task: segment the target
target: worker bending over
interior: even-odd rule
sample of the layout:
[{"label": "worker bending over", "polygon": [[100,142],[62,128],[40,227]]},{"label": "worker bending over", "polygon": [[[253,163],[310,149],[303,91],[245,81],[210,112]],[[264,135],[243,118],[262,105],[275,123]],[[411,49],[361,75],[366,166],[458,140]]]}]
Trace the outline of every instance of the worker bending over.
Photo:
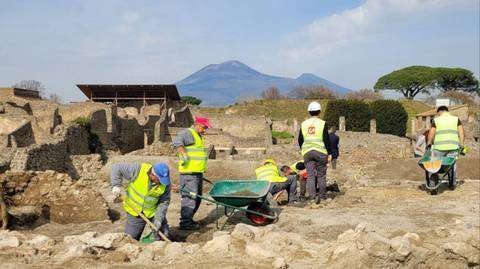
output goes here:
[{"label": "worker bending over", "polygon": [[[120,163],[112,165],[111,178],[112,193],[115,199],[121,195],[122,191],[122,182],[125,178],[129,182],[123,202],[123,207],[127,214],[127,219],[125,227],[125,233],[129,235],[134,239],[139,240],[147,222],[141,218],[138,213],[142,214],[148,219],[152,221],[156,227],[157,231],[161,231],[167,238],[171,239],[171,236],[166,216],[170,201],[170,186],[169,167],[164,163],[157,163],[153,166],[148,163]],[[154,232],[155,239],[159,240],[158,232]]]},{"label": "worker bending over", "polygon": [[319,118],[321,110],[321,105],[317,102],[311,102],[308,107],[310,118],[302,122],[299,134],[298,141],[305,164],[308,176],[307,179],[307,186],[306,186],[308,195],[307,199],[311,201],[314,199],[317,204],[326,199],[326,180],[327,164],[331,159],[331,153],[328,129],[326,122]]},{"label": "worker bending over", "polygon": [[[178,165],[180,186],[181,190],[192,192],[202,195],[203,174],[206,170],[208,157],[204,145],[204,138],[207,129],[211,127],[208,118],[196,117],[193,127],[184,130],[177,135],[173,141],[173,146],[176,150],[179,157]],[[180,229],[187,230],[196,230],[200,228],[200,224],[192,219],[197,211],[202,199],[189,196],[187,193],[181,191],[181,196]]]},{"label": "worker bending over", "polygon": [[292,203],[296,202],[297,198],[297,190],[296,176],[284,177],[280,176],[280,172],[273,159],[266,159],[263,163],[263,165],[259,167],[255,170],[257,180],[265,180],[271,182],[269,192],[273,195],[285,189],[288,193],[288,202]]},{"label": "worker bending over", "polygon": [[285,165],[280,168],[282,169],[280,169],[284,176],[288,177],[291,176],[295,176],[296,180],[298,180],[298,182],[300,186],[300,192],[298,196],[299,201],[303,201],[307,198],[305,197],[306,193],[306,184],[307,174],[305,166],[303,160],[296,162],[289,166]]}]

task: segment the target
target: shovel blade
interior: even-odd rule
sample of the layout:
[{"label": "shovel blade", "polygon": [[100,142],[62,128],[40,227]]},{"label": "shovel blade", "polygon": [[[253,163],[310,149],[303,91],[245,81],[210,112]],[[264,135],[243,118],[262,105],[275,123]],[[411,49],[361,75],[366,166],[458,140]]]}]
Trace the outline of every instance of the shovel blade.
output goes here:
[{"label": "shovel blade", "polygon": [[441,169],[442,161],[440,160],[435,160],[431,161],[426,161],[422,163],[423,166],[427,172],[432,173],[436,173]]}]

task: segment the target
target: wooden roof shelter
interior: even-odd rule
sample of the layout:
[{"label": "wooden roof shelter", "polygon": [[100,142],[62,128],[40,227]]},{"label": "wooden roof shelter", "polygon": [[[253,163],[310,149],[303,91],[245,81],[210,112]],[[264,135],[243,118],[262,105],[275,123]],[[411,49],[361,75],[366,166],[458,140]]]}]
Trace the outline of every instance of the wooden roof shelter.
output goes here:
[{"label": "wooden roof shelter", "polygon": [[147,85],[118,85],[96,84],[77,84],[77,86],[87,97],[90,101],[99,102],[110,102],[118,105],[119,102],[126,102],[139,101],[143,102],[143,105],[147,105],[153,103],[164,103],[168,100],[180,100],[180,96],[176,87],[176,85],[170,84],[163,85],[159,84]]}]

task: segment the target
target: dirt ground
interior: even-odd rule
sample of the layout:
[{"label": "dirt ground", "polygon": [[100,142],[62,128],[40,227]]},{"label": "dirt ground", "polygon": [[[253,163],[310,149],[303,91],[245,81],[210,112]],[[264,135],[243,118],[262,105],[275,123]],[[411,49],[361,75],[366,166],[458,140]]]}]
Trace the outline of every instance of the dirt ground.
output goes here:
[{"label": "dirt ground", "polygon": [[[355,181],[343,187],[341,192],[328,204],[307,206],[303,208],[284,206],[279,207],[280,218],[273,226],[282,232],[296,234],[308,243],[319,244],[334,242],[344,233],[362,223],[372,223],[386,238],[409,233],[417,233],[424,242],[434,242],[443,236],[438,236],[438,229],[444,229],[451,232],[466,230],[473,233],[473,238],[480,239],[479,228],[480,200],[480,181],[460,178],[460,185],[455,191],[445,190],[436,196],[432,196],[421,190],[421,182],[416,178],[404,178],[402,173],[395,178],[385,179],[360,179],[350,178],[343,181]],[[49,255],[33,255],[29,258],[27,253],[7,248],[0,251],[0,259],[3,268],[23,267],[38,268],[49,266],[53,268],[76,267],[135,268],[139,265],[113,259],[108,252],[99,252],[61,262],[55,261],[53,252]],[[204,202],[195,216],[203,226],[200,231],[188,232],[178,230],[179,205],[180,199],[179,194],[173,196],[168,215],[169,223],[176,238],[189,244],[203,244],[211,240],[217,230],[216,226],[215,205]],[[174,257],[168,264],[160,264],[166,268],[184,268],[191,267],[191,261],[195,262],[195,268],[272,268],[272,259],[245,258],[245,254],[240,253],[236,255],[227,255],[223,258],[213,255],[202,255],[200,262],[197,255]],[[59,242],[64,241],[64,237],[70,235],[80,235],[94,230],[100,234],[107,233],[122,232],[125,219],[121,212],[121,218],[113,222],[105,221],[62,225],[49,222],[32,230],[21,231],[25,235],[45,235]],[[220,224],[225,224],[224,231],[231,233],[239,223],[250,223],[241,211],[228,219],[224,215],[219,218]],[[302,263],[302,256],[298,254],[286,265],[292,268],[320,268],[314,264]],[[454,257],[449,268],[458,268],[470,265],[463,257]],[[443,267],[433,255],[430,261],[426,260],[422,267]],[[408,262],[384,265],[387,267],[409,267],[414,264]],[[377,260],[361,265],[378,267],[382,265]],[[122,212],[119,204],[109,204],[114,211]],[[339,177],[340,172],[330,172],[330,177]],[[452,259],[446,252],[443,260]],[[336,263],[326,263],[326,265],[337,267]],[[368,182],[367,187],[357,183]],[[469,263],[474,267],[479,264]]]},{"label": "dirt ground", "polygon": [[[343,153],[339,160],[337,170],[328,169],[327,177],[329,182],[338,182],[342,192],[328,194],[332,201],[318,205],[312,204],[297,207],[285,205],[275,208],[280,217],[277,222],[264,227],[254,227],[242,211],[225,218],[222,207],[217,218],[215,205],[204,201],[195,217],[203,227],[198,231],[182,231],[178,229],[180,209],[180,194],[176,193],[172,196],[167,218],[177,243],[140,244],[122,234],[125,222],[125,215],[120,204],[110,201],[110,190],[107,175],[92,181],[70,182],[66,176],[55,176],[62,179],[62,185],[73,194],[83,198],[74,208],[109,209],[110,220],[63,224],[42,220],[31,226],[13,226],[13,231],[0,231],[0,268],[79,268],[142,268],[155,266],[165,268],[300,268],[480,268],[480,173],[478,151],[458,160],[458,186],[456,190],[442,188],[438,195],[433,196],[423,190],[424,173],[414,158],[398,158],[393,153],[404,140],[394,137],[386,137],[392,140],[386,148],[383,142],[369,143],[361,147],[354,143],[360,139],[349,133],[350,139],[344,136]],[[236,161],[216,161],[212,162],[208,177],[213,180],[230,176],[227,166],[234,165]],[[296,156],[288,158],[288,152],[295,150],[293,145],[282,145],[273,149],[271,153],[280,164],[287,164],[296,160]],[[240,161],[235,169],[236,176],[245,170],[239,178],[250,178],[257,161]],[[43,182],[50,182],[47,172],[38,176],[36,181],[21,185],[28,190],[28,186],[42,186]],[[96,190],[96,200],[107,201],[102,207],[89,204],[92,189]],[[57,216],[72,215],[64,207]],[[151,156],[142,156],[140,161],[159,158]],[[55,195],[44,189],[39,195]],[[209,188],[209,183],[204,183],[205,193]],[[30,190],[20,197],[29,197]],[[173,182],[177,182],[177,175],[173,174]],[[222,228],[217,230],[217,219]],[[89,213],[79,210],[84,216]],[[12,189],[22,188],[13,185]]]}]

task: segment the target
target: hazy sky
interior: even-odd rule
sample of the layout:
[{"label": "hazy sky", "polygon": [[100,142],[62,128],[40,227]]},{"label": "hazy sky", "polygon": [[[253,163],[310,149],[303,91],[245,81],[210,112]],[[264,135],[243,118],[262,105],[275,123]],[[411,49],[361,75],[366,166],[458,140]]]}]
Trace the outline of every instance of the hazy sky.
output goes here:
[{"label": "hazy sky", "polygon": [[83,94],[75,87],[75,83],[175,83],[208,64],[236,59],[266,74],[295,77],[305,72],[310,72],[352,89],[371,88],[378,77],[395,69],[411,65],[449,66],[469,68],[478,78],[480,65],[479,46],[479,0],[284,0],[248,0],[236,1],[220,0],[158,1],[84,0],[54,1],[0,0],[0,86],[9,86],[22,79],[34,79],[43,82],[49,92],[57,92],[67,101],[84,99]]}]

